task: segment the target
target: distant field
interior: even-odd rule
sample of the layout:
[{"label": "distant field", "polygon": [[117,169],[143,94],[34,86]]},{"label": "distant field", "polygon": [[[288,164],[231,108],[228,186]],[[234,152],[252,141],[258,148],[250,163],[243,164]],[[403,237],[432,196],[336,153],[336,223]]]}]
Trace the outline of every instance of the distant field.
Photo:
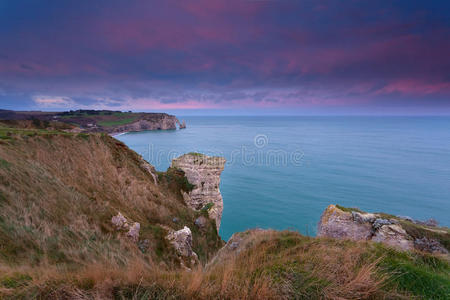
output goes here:
[{"label": "distant field", "polygon": [[141,116],[131,113],[126,113],[116,112],[110,113],[100,112],[97,114],[81,113],[77,113],[73,115],[63,115],[58,117],[68,121],[72,121],[72,123],[79,125],[82,123],[90,122],[94,122],[98,125],[104,127],[108,127],[124,125],[131,123],[137,120]]},{"label": "distant field", "polygon": [[99,125],[103,127],[109,127],[114,126],[125,125],[133,122],[138,118],[136,117],[130,117],[132,118],[128,118],[116,120],[111,120],[99,121],[98,124]]},{"label": "distant field", "polygon": [[[57,129],[68,130],[75,128],[80,128],[78,130],[90,132],[112,132],[118,127],[133,123],[139,120],[145,120],[150,122],[151,126],[145,126],[144,130],[169,129],[175,129],[178,121],[175,116],[162,113],[139,113],[103,110],[82,110],[59,112],[39,112],[35,111],[21,112],[0,109],[0,121],[14,121],[17,123],[12,124],[14,128],[21,124],[21,127],[32,129],[45,129],[49,127],[55,128],[55,124],[58,123]],[[170,119],[168,124],[161,122],[165,118]]]}]

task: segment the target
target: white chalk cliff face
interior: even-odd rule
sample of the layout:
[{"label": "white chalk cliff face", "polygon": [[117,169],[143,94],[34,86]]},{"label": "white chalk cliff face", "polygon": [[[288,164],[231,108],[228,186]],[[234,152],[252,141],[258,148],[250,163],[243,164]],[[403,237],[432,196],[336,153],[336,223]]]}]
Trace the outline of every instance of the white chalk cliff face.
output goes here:
[{"label": "white chalk cliff face", "polygon": [[172,167],[183,170],[189,183],[195,186],[190,192],[183,192],[183,197],[187,205],[195,210],[208,209],[209,217],[216,221],[217,230],[219,230],[222,216],[223,206],[223,199],[219,189],[220,181],[220,176],[224,168],[226,160],[221,157],[212,157],[197,153],[189,153],[177,158],[172,161]]},{"label": "white chalk cliff face", "polygon": [[[145,118],[141,119],[129,124],[113,127],[107,130],[114,132],[136,132],[148,130],[174,130],[177,128],[177,124],[180,124],[179,120],[174,116],[166,114],[158,114],[149,114],[149,116]],[[185,122],[183,128],[187,128]]]},{"label": "white chalk cliff face", "polygon": [[318,227],[317,236],[345,239],[358,240],[370,240],[383,243],[390,246],[403,250],[410,250],[415,249],[428,252],[437,253],[448,254],[448,250],[437,240],[428,238],[425,236],[412,236],[404,229],[402,224],[413,223],[417,225],[422,231],[436,234],[449,235],[448,229],[444,229],[433,226],[425,226],[423,222],[415,221],[409,218],[401,217],[385,217],[389,215],[353,211],[350,209],[343,210],[335,205],[329,205],[322,215]]}]

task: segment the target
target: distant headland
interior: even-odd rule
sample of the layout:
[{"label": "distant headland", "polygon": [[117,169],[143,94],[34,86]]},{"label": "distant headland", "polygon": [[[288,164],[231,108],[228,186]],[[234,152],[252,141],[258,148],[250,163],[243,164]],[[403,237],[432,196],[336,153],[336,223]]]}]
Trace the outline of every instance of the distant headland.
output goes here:
[{"label": "distant headland", "polygon": [[186,128],[185,121],[180,122],[175,116],[164,113],[140,113],[104,110],[73,110],[61,112],[23,111],[0,110],[0,120],[7,120],[10,122],[34,122],[37,127],[41,126],[48,127],[52,124],[61,123],[68,125],[68,130],[76,132],[104,132],[112,135],[127,132],[134,132],[150,130],[173,130]]}]

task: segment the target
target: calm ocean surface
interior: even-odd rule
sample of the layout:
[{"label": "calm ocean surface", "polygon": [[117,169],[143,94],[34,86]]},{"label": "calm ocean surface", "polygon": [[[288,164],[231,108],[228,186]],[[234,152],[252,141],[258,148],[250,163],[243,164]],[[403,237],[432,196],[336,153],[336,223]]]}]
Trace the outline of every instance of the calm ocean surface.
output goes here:
[{"label": "calm ocean surface", "polygon": [[159,170],[166,170],[172,158],[188,152],[200,152],[210,155],[218,155],[226,157],[228,161],[222,175],[221,190],[224,200],[224,209],[220,234],[225,241],[235,232],[255,227],[297,230],[304,234],[315,235],[317,223],[323,210],[330,204],[340,204],[374,212],[379,211],[421,219],[435,218],[443,225],[450,227],[450,118],[442,117],[185,117],[188,129],[172,131],[153,131],[127,134],[117,137],[155,166]]}]

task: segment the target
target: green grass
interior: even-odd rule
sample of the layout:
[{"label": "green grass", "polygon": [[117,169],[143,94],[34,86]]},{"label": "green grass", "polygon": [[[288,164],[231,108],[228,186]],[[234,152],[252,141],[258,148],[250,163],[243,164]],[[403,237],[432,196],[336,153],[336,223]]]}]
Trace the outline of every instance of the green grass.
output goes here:
[{"label": "green grass", "polygon": [[[139,117],[137,116],[131,116],[130,114],[127,114],[130,115],[128,118],[124,118],[116,120],[108,120],[100,121],[99,120],[98,125],[105,127],[108,127],[124,125],[132,123]],[[126,116],[128,115],[126,114],[124,115]]]},{"label": "green grass", "polygon": [[16,288],[27,285],[30,280],[31,282],[32,278],[28,275],[17,273],[14,274],[9,276],[0,277],[0,286],[11,289]]},{"label": "green grass", "polygon": [[197,157],[201,157],[206,156],[204,154],[195,152],[189,152],[188,155],[197,156]]},{"label": "green grass", "polygon": [[390,286],[396,286],[400,291],[407,292],[425,299],[449,299],[450,293],[450,266],[447,260],[427,254],[422,254],[411,252],[403,252],[390,248],[385,247],[380,244],[375,244],[376,250],[378,256],[383,258],[379,264],[381,268],[391,274]]},{"label": "green grass", "polygon": [[0,127],[0,139],[6,140],[10,140],[14,139],[14,136],[26,136],[30,137],[37,136],[42,136],[63,135],[69,135],[67,136],[73,135],[72,133],[61,131],[54,130],[38,129],[24,129],[16,128]]},{"label": "green grass", "polygon": [[189,192],[193,190],[196,186],[190,183],[189,182],[185,175],[183,170],[170,167],[171,168],[168,168],[166,172],[160,172],[158,173],[158,177],[160,181],[164,179],[166,180],[169,185],[176,186],[175,190],[180,190],[180,189],[186,192]]},{"label": "green grass", "polygon": [[208,212],[214,205],[214,203],[208,203],[200,210],[203,212]]},{"label": "green grass", "polygon": [[0,159],[0,168],[9,169],[9,168],[11,164],[7,161],[1,158]]},{"label": "green grass", "polygon": [[346,212],[350,212],[350,213],[354,211],[357,212],[361,213],[365,213],[365,212],[357,208],[351,208],[351,207],[349,208],[338,205],[336,205],[336,209],[337,208],[341,210]]}]

